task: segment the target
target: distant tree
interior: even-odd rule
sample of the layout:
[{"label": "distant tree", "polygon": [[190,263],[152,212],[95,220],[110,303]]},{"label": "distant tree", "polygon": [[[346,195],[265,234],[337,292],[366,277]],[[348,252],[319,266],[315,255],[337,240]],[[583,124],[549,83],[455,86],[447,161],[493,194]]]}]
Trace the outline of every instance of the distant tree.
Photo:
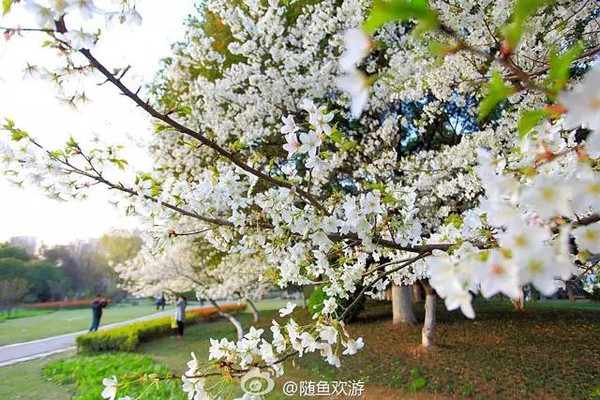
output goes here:
[{"label": "distant tree", "polygon": [[24,248],[17,247],[13,247],[6,244],[0,244],[0,258],[8,258],[17,259],[23,261],[30,261],[31,257]]},{"label": "distant tree", "polygon": [[63,298],[71,287],[71,280],[65,275],[63,271],[47,260],[38,260],[30,262],[26,265],[27,275],[27,279],[30,285],[29,294],[29,300],[40,302],[58,300]]},{"label": "distant tree", "polygon": [[120,288],[121,280],[115,269],[116,266],[132,259],[137,256],[143,244],[141,237],[128,231],[120,230],[115,230],[99,238],[97,253],[97,259],[103,271],[104,278],[103,282],[105,285],[104,292],[114,300],[127,296],[127,291]]},{"label": "distant tree", "polygon": [[119,294],[117,288],[118,277],[114,270],[114,266],[130,259],[137,255],[142,243],[141,238],[126,231],[114,231],[99,238],[86,241],[78,241],[65,245],[61,245],[42,249],[43,257],[48,261],[58,266],[71,281],[76,297],[85,296],[99,292],[107,294],[112,297]]},{"label": "distant tree", "polygon": [[117,265],[135,257],[141,249],[143,243],[142,239],[138,235],[134,235],[126,231],[115,231],[104,235],[99,239],[98,246],[98,252],[103,255],[106,260],[112,265]]},{"label": "distant tree", "polygon": [[94,250],[85,243],[77,243],[75,244],[54,246],[50,248],[44,248],[42,252],[44,259],[55,265],[71,280],[73,289],[76,296],[85,295],[95,291],[94,283],[100,280],[100,276],[94,270],[92,261]]},{"label": "distant tree", "polygon": [[[10,257],[0,258],[0,280],[6,280],[21,279],[27,282],[26,300],[39,302],[42,301],[48,301],[61,298],[71,286],[71,281],[57,265],[50,260],[36,260],[32,258],[19,248],[9,247],[2,247],[2,254]],[[57,287],[65,287],[64,292],[58,293]]]},{"label": "distant tree", "polygon": [[5,258],[0,258],[0,280],[3,280],[13,278],[27,278],[26,262],[20,259],[16,258],[7,257]]},{"label": "distant tree", "polygon": [[23,299],[27,293],[28,289],[28,282],[24,279],[18,278],[9,279],[0,281],[0,306],[7,311],[9,315],[16,304],[20,303]]}]

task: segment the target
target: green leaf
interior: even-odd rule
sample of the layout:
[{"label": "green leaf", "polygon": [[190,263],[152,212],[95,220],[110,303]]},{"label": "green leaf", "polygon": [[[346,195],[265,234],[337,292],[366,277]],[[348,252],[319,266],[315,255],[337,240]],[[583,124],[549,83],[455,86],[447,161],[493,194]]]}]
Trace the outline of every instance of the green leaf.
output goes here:
[{"label": "green leaf", "polygon": [[555,93],[561,90],[568,81],[570,74],[570,69],[571,63],[578,58],[584,49],[580,42],[560,55],[556,53],[555,49],[551,49],[550,57],[549,61],[550,65],[550,69],[544,82],[549,89]]},{"label": "green leaf", "polygon": [[331,139],[336,143],[341,144],[342,142],[342,133],[339,131],[334,131],[330,136]]},{"label": "green leaf", "polygon": [[337,129],[335,126],[332,130],[332,134],[329,137],[336,143],[341,144],[342,142],[342,132]]},{"label": "green leaf", "polygon": [[184,106],[182,106],[178,108],[178,110],[179,114],[183,116],[188,116],[190,115],[192,111],[191,108]]},{"label": "green leaf", "polygon": [[5,15],[9,13],[11,9],[12,3],[13,5],[14,0],[4,0],[2,1],[3,5],[3,15]]},{"label": "green leaf", "polygon": [[460,229],[463,223],[463,220],[461,216],[457,214],[453,213],[452,213],[444,220],[445,224],[448,225],[452,224],[456,229]]},{"label": "green leaf", "polygon": [[381,193],[385,193],[386,191],[386,185],[382,183],[368,183],[364,186],[368,189],[371,190],[377,190]]},{"label": "green leaf", "polygon": [[546,118],[550,116],[549,112],[545,110],[541,109],[542,110],[535,110],[525,111],[522,115],[518,124],[518,134],[519,138],[523,138],[526,134],[530,132],[533,128],[539,124],[541,120]]},{"label": "green leaf", "polygon": [[245,148],[246,146],[246,144],[240,140],[238,140],[229,145],[230,150],[236,152],[234,151],[239,151]]},{"label": "green leaf", "polygon": [[519,43],[520,39],[526,28],[525,24],[527,19],[538,11],[538,9],[547,4],[553,3],[556,0],[518,0],[514,8],[512,16],[512,22],[508,24],[504,27],[504,34],[510,48],[515,49]]},{"label": "green leaf", "polygon": [[11,139],[15,141],[19,141],[23,139],[28,137],[28,133],[16,127],[16,125],[14,121],[8,118],[5,118],[5,122],[6,123],[1,126],[4,130],[8,131],[11,135]]},{"label": "green leaf", "polygon": [[78,146],[76,141],[75,141],[73,137],[70,137],[67,142],[67,146],[73,148]]},{"label": "green leaf", "polygon": [[346,140],[341,143],[341,150],[343,151],[347,151],[352,149],[356,147],[357,146],[357,142],[352,140]]},{"label": "green leaf", "polygon": [[420,29],[425,30],[436,29],[439,25],[436,13],[430,8],[428,0],[393,0],[389,1],[381,0],[376,0],[372,7],[369,15],[363,27],[367,33],[372,34],[383,25],[390,22],[399,22],[408,21],[412,19],[420,21]]},{"label": "green leaf", "polygon": [[5,124],[2,125],[2,128],[6,130],[10,130],[15,127],[15,123],[12,119],[6,118],[5,118]]},{"label": "green leaf", "polygon": [[19,141],[23,139],[28,137],[28,135],[25,131],[18,129],[13,129],[11,133],[11,139],[15,141]]},{"label": "green leaf", "polygon": [[128,163],[126,160],[122,159],[111,158],[109,161],[115,164],[120,168],[118,169],[124,170],[126,165],[128,165]]},{"label": "green leaf", "polygon": [[398,203],[398,200],[394,197],[390,195],[387,195],[382,198],[382,202],[385,204],[393,204]]},{"label": "green leaf", "polygon": [[151,196],[156,197],[160,196],[161,192],[162,192],[161,187],[160,188],[155,182],[151,188]]},{"label": "green leaf", "polygon": [[487,87],[487,95],[481,102],[479,106],[478,120],[482,120],[484,118],[502,101],[515,92],[515,88],[504,83],[501,73],[497,71],[493,71],[490,82]]},{"label": "green leaf", "polygon": [[159,133],[171,130],[174,129],[169,125],[161,123],[155,123],[154,126],[155,133]]}]

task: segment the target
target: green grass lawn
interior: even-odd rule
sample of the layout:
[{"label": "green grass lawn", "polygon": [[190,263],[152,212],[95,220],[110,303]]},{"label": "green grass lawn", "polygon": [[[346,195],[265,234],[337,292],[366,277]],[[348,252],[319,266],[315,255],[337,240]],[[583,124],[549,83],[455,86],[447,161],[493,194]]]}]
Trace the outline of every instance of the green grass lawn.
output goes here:
[{"label": "green grass lawn", "polygon": [[0,323],[9,320],[32,317],[49,314],[55,312],[55,310],[46,310],[24,309],[15,309],[10,312],[10,314],[7,312],[0,312]]},{"label": "green grass lawn", "polygon": [[[366,382],[366,398],[379,399],[475,398],[482,399],[587,399],[600,395],[600,358],[598,354],[598,339],[600,335],[600,310],[597,304],[582,302],[568,308],[569,302],[528,304],[528,310],[524,313],[511,310],[506,302],[476,303],[477,320],[471,322],[457,312],[447,312],[438,301],[437,349],[425,352],[420,349],[420,327],[394,327],[391,323],[391,306],[385,302],[372,302],[357,321],[347,326],[350,334],[364,337],[367,346],[357,355],[343,358],[341,369],[331,367],[312,354],[284,364],[288,373],[276,383],[276,390],[267,396],[266,400],[295,398],[284,396],[281,390],[283,382],[360,379]],[[235,330],[226,320],[189,327],[183,340],[161,339],[140,345],[137,353],[149,356],[175,373],[183,373],[193,350],[199,360],[207,360],[209,338],[228,337],[235,340]],[[47,361],[35,361],[0,369],[0,399],[26,399],[41,398],[66,399],[75,392],[72,385],[54,387],[44,379],[40,370]],[[285,305],[286,301],[271,301],[257,304],[262,311],[259,325],[268,331],[271,319],[279,318],[275,309]],[[246,330],[252,323],[251,315],[247,313],[239,316]],[[296,311],[294,319],[307,321],[309,317],[301,311]],[[229,387],[238,392],[227,392],[236,397],[241,394],[236,383]],[[421,305],[417,304],[415,310],[418,318],[423,318]]]},{"label": "green grass lawn", "polygon": [[[92,313],[91,309],[84,309],[58,310],[48,314],[16,319],[11,319],[0,323],[0,346],[43,338],[88,329],[91,323]],[[105,308],[101,322],[101,325],[123,321],[154,313],[157,309],[152,305],[146,304],[144,305],[111,305]]]},{"label": "green grass lawn", "polygon": [[[32,400],[46,399],[59,400],[66,400],[71,399],[76,390],[73,384],[58,385],[47,381],[43,375],[43,369],[50,360],[75,357],[74,352],[69,352],[47,358],[27,362],[0,368],[0,399],[5,400],[13,399]],[[178,349],[168,366],[170,367],[179,364],[179,370],[184,367],[189,355],[190,349],[194,347],[190,342],[200,335],[203,339],[200,344],[208,349],[207,345],[203,343],[207,332],[213,332],[217,335],[231,332],[232,326],[228,323],[221,321],[216,323],[202,324],[191,327],[187,330],[188,334],[183,341],[178,341],[166,339],[157,341],[157,353],[165,351],[166,355],[176,347]],[[286,305],[287,300],[263,300],[255,303],[256,307],[262,312],[266,310],[276,310]],[[137,307],[138,312],[150,313],[156,311],[154,306],[130,306]],[[241,316],[245,326],[249,326],[251,322],[251,315],[247,313]],[[69,313],[75,311],[86,311],[85,316],[89,317],[87,310],[67,310],[54,312],[50,315],[61,315],[58,313]],[[106,317],[109,311],[126,311],[127,307],[107,309]],[[157,362],[161,361],[159,356],[153,356]],[[145,315],[141,313],[132,317]],[[87,320],[84,329],[88,327]],[[2,328],[3,322],[0,326],[0,333]],[[104,316],[102,322],[105,323]],[[169,350],[170,345],[173,349]]]},{"label": "green grass lawn", "polygon": [[[419,346],[421,327],[394,327],[390,321],[390,306],[384,303],[369,307],[357,322],[348,327],[349,333],[365,338],[365,350],[348,359],[342,370],[336,370],[319,363],[311,356],[301,361],[300,364],[330,380],[361,377],[380,386],[386,385],[405,394],[417,391],[436,395],[479,398],[588,399],[592,393],[600,394],[600,359],[598,355],[600,332],[600,310],[596,304],[587,307],[595,310],[568,309],[565,301],[557,307],[530,305],[525,312],[514,311],[506,304],[476,304],[477,319],[469,321],[458,312],[447,312],[438,301],[438,326],[436,332],[437,350],[423,352]],[[418,318],[423,319],[422,308],[417,304],[416,313]]]},{"label": "green grass lawn", "polygon": [[6,367],[0,367],[0,398],[4,400],[63,400],[67,400],[71,398],[69,391],[70,387],[57,385],[44,379],[42,371],[43,367],[51,360],[72,356],[75,352],[70,352],[45,358],[17,364]]},{"label": "green grass lawn", "polygon": [[569,309],[592,310],[596,310],[600,311],[600,302],[593,302],[585,300],[578,301],[574,302],[570,302],[565,300],[549,300],[545,301],[539,301],[527,303],[526,307],[537,309],[538,308],[552,308]]},{"label": "green grass lawn", "polygon": [[302,302],[298,301],[292,300],[270,299],[265,300],[260,300],[254,302],[256,308],[260,311],[277,310],[286,306],[287,302],[299,304]]},{"label": "green grass lawn", "polygon": [[[384,302],[370,303],[368,308],[355,323],[348,326],[350,333],[365,338],[366,348],[356,356],[343,358],[341,369],[332,368],[312,354],[285,364],[289,374],[277,382],[276,390],[267,399],[285,399],[280,387],[285,381],[362,379],[367,382],[367,398],[381,399],[410,398],[511,398],[528,398],[585,399],[596,393],[600,396],[600,358],[598,354],[598,339],[600,335],[600,304],[583,302],[548,302],[528,303],[528,310],[524,313],[513,311],[509,302],[496,302],[477,304],[477,319],[471,322],[457,312],[448,313],[438,301],[437,350],[423,352],[420,348],[420,326],[400,328],[391,325],[391,306]],[[234,328],[222,321],[211,324],[190,327],[184,341],[159,340],[141,345],[139,352],[153,356],[156,361],[169,367],[176,373],[185,372],[185,364],[190,358],[189,352],[193,350],[199,359],[206,359],[209,345],[208,338],[228,337],[235,340]],[[276,318],[276,312],[264,311],[260,324],[268,333],[271,319]],[[241,316],[245,328],[251,324],[250,315]],[[418,318],[422,318],[421,306],[417,303],[416,312]]]},{"label": "green grass lawn", "polygon": [[[547,300],[541,301],[536,301],[525,302],[525,306],[526,310],[545,309],[558,309],[581,310],[593,310],[600,311],[600,302],[594,302],[587,300],[580,300],[575,302],[571,302],[567,300]],[[477,298],[474,303],[477,308],[484,308],[488,307],[512,310],[513,307],[509,300],[485,300],[481,298]]]}]

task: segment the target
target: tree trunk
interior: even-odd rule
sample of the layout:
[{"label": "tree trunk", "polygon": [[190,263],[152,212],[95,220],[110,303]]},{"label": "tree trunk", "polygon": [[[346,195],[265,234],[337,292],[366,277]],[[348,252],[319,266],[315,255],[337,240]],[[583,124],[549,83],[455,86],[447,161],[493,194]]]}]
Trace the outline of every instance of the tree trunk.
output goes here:
[{"label": "tree trunk", "polygon": [[576,301],[573,288],[573,281],[571,280],[569,280],[565,282],[566,289],[568,298],[570,302],[574,302]]},{"label": "tree trunk", "polygon": [[413,301],[414,303],[422,301],[422,296],[420,283],[416,282],[411,286],[412,290]]},{"label": "tree trunk", "polygon": [[304,287],[301,287],[300,293],[301,295],[302,304],[302,308],[306,310],[307,309],[308,309],[306,296],[305,295],[304,291]]},{"label": "tree trunk", "polygon": [[520,288],[519,286],[519,294],[518,298],[514,299],[510,299],[511,302],[516,310],[520,311],[524,311],[525,309],[525,297],[522,285]]},{"label": "tree trunk", "polygon": [[409,325],[416,325],[416,319],[414,315],[413,308],[411,291],[409,286],[403,285],[402,286],[394,284],[392,287],[392,297],[393,319],[393,325],[400,325],[404,324]]},{"label": "tree trunk", "polygon": [[259,315],[258,311],[252,301],[247,297],[246,297],[243,299],[247,302],[251,309],[253,317],[253,319],[255,323],[259,321]]},{"label": "tree trunk", "polygon": [[436,316],[435,317],[436,309],[436,294],[434,289],[429,285],[427,281],[423,281],[423,286],[425,290],[426,295],[425,302],[425,318],[423,327],[422,332],[422,347],[426,349],[431,348],[435,346],[434,337],[435,332]]},{"label": "tree trunk", "polygon": [[244,333],[243,328],[240,322],[232,315],[223,311],[214,299],[208,299],[211,304],[216,308],[220,316],[221,316],[227,319],[233,324],[236,329],[238,338],[238,340],[242,340]]}]

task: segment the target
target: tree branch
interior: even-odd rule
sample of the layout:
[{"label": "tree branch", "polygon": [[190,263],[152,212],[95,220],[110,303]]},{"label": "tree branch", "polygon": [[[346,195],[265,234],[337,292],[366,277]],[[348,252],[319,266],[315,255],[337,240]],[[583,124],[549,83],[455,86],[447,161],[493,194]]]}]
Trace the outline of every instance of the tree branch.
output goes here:
[{"label": "tree branch", "polygon": [[97,59],[92,54],[88,49],[82,49],[78,52],[85,57],[95,69],[99,71],[107,80],[120,90],[122,94],[129,98],[147,113],[153,117],[165,123],[177,131],[193,138],[210,148],[218,154],[230,160],[234,165],[266,182],[273,184],[277,186],[287,188],[298,194],[299,197],[313,206],[325,214],[329,214],[327,209],[315,198],[308,192],[289,183],[275,178],[252,167],[240,159],[233,153],[223,148],[199,132],[193,130],[176,121],[166,114],[160,112],[137,95],[137,93],[131,90],[118,78],[113,74]]}]

